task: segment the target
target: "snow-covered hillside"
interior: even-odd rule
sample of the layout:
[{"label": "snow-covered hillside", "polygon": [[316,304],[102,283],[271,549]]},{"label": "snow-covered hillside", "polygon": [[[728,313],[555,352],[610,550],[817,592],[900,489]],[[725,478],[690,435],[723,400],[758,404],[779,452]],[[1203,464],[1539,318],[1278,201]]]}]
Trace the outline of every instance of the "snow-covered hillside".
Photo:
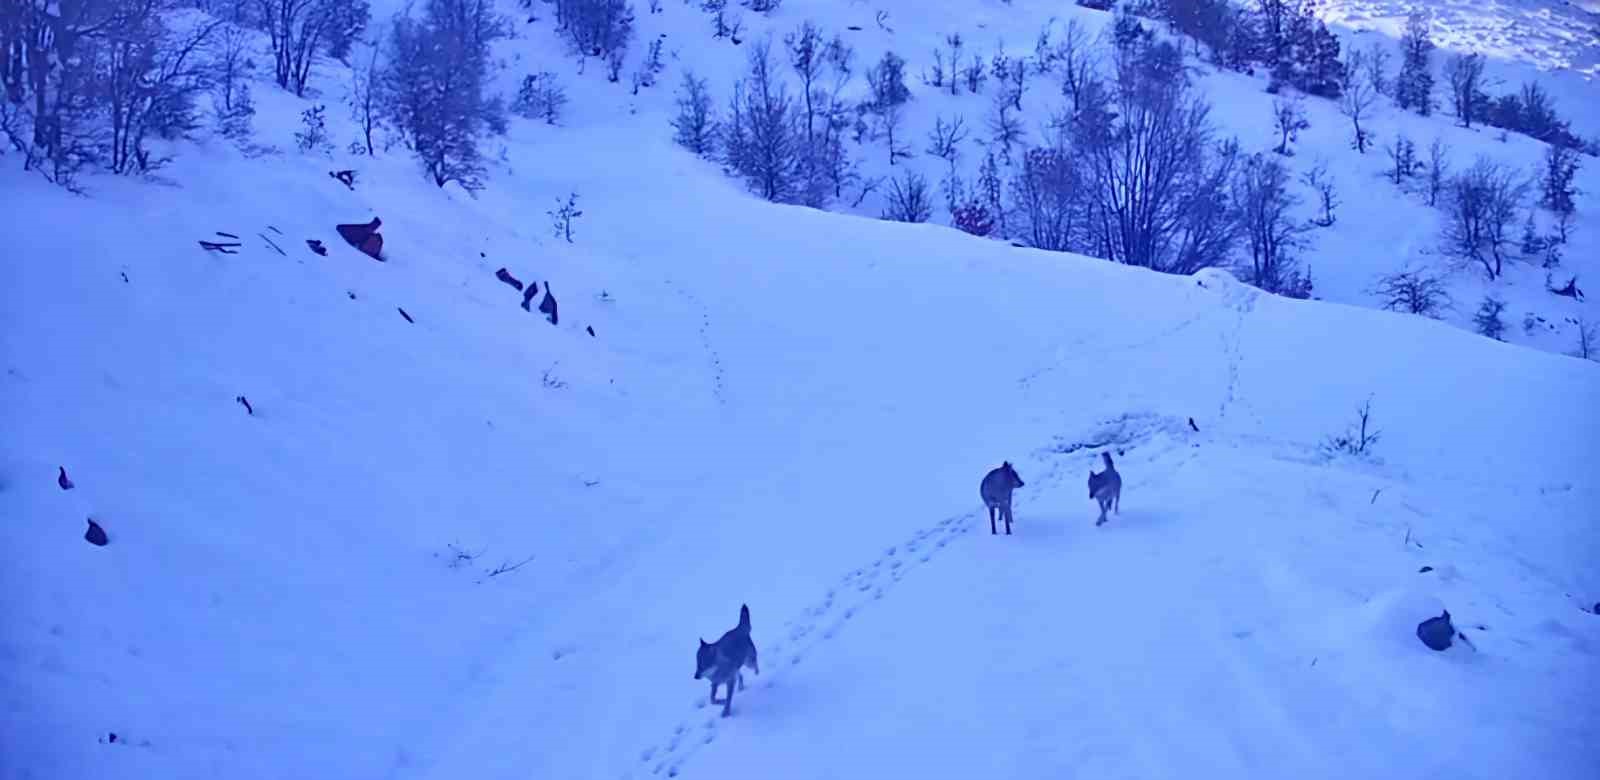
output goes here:
[{"label": "snow-covered hillside", "polygon": [[[724,96],[745,51],[707,35],[699,8],[667,0],[659,15],[640,10],[641,41],[665,33],[670,63],[660,85],[633,97],[592,63],[579,77],[540,19],[501,47],[508,87],[529,71],[560,68],[573,101],[557,127],[514,120],[482,194],[432,187],[401,148],[378,156],[244,155],[219,140],[187,145],[158,182],[95,176],[76,197],[0,161],[0,362],[0,737],[0,778],[1020,777],[1586,777],[1599,762],[1600,532],[1596,527],[1600,365],[1563,355],[1569,334],[1490,341],[1454,324],[1372,310],[1360,291],[1378,273],[1427,253],[1426,209],[1378,178],[1382,163],[1345,152],[1343,118],[1313,115],[1295,163],[1327,153],[1350,201],[1311,258],[1323,302],[1271,297],[1214,270],[1181,277],[968,236],[939,224],[909,225],[763,202],[670,140],[671,84],[691,65]],[[941,18],[916,4],[791,0],[750,30],[787,30],[806,17],[855,34],[864,61],[893,45],[913,64],[954,25],[1024,44],[1050,14],[1094,15],[1056,3],[986,1]],[[724,721],[692,677],[694,644],[731,628],[748,603],[762,668]],[[1224,127],[1265,134],[1268,97],[1243,76],[1204,76]],[[1021,472],[1015,537],[985,534],[977,481],[1005,459]],[[1083,480],[1105,450],[1118,458],[1125,510],[1097,529]],[[259,86],[258,140],[291,150],[302,101]],[[1379,119],[1485,148],[1530,165],[1538,148],[1395,113]],[[1586,304],[1550,297],[1528,267],[1495,284],[1556,320]],[[1368,399],[1381,436],[1365,457],[1325,450]],[[1470,642],[1436,654],[1416,641],[1416,623],[1447,608]],[[333,228],[381,217],[385,263],[358,253]],[[960,102],[913,85],[915,138]],[[494,274],[502,268],[560,301],[554,326]],[[547,210],[578,193],[572,243],[553,236]],[[326,62],[315,76],[321,102],[337,103],[350,72]],[[1595,231],[1584,221],[1566,262],[1586,271]],[[236,255],[203,251],[222,232],[240,237]],[[90,517],[110,535],[104,548],[82,540]],[[338,146],[356,130],[329,108]],[[358,168],[353,191],[327,172]]]}]

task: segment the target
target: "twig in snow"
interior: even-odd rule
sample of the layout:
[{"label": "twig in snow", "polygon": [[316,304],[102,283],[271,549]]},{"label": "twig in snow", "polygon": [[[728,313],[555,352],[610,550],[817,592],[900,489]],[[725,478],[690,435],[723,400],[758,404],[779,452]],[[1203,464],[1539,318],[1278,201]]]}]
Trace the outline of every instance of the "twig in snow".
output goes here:
[{"label": "twig in snow", "polygon": [[268,225],[268,229],[280,235],[283,235],[283,232],[274,226]]},{"label": "twig in snow", "polygon": [[536,556],[531,555],[526,558],[514,564],[506,561],[494,569],[486,572],[486,576],[491,577],[517,570],[530,561]]},{"label": "twig in snow", "polygon": [[236,402],[243,405],[249,415],[253,416],[253,407],[244,395],[240,395],[236,397]]},{"label": "twig in snow", "polygon": [[207,251],[217,252],[225,254],[237,254],[236,248],[242,246],[242,243],[232,242],[211,242],[200,239],[199,245]]},{"label": "twig in snow", "polygon": [[286,252],[274,242],[264,234],[258,232],[258,236],[262,238],[269,246],[283,256],[287,256]]},{"label": "twig in snow", "polygon": [[398,311],[405,320],[409,323],[415,324],[413,318],[401,307],[397,307]]},{"label": "twig in snow", "polygon": [[1375,490],[1369,502],[1369,505],[1375,504],[1376,499],[1381,492],[1383,488],[1378,488],[1380,489]]},{"label": "twig in snow", "polygon": [[215,231],[216,235],[232,239],[239,239],[239,236],[227,232],[219,231]]}]

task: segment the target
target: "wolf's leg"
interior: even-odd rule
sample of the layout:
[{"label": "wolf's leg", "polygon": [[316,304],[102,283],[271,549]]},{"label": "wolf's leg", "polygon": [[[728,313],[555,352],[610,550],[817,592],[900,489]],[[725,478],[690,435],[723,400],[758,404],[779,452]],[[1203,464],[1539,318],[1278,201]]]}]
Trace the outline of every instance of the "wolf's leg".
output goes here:
[{"label": "wolf's leg", "polygon": [[731,713],[731,707],[734,696],[734,685],[731,680],[727,686],[727,693],[724,702],[724,708],[722,713],[722,717],[728,717]]},{"label": "wolf's leg", "polygon": [[992,506],[988,508],[990,523],[991,521],[991,534],[993,535],[997,533],[996,524],[996,520],[997,508]]},{"label": "wolf's leg", "polygon": [[1003,507],[1004,520],[1006,529],[1006,535],[1011,535],[1012,533],[1011,527],[1013,519],[1012,511],[1010,505],[1008,504]]},{"label": "wolf's leg", "polygon": [[742,672],[736,672],[736,681],[738,690],[742,690],[746,687],[742,676]]},{"label": "wolf's leg", "polygon": [[1114,510],[1116,514],[1120,515],[1120,486],[1113,497]]},{"label": "wolf's leg", "polygon": [[710,702],[714,704],[719,703],[724,703],[716,698],[716,692],[718,685],[714,680],[711,684]]}]

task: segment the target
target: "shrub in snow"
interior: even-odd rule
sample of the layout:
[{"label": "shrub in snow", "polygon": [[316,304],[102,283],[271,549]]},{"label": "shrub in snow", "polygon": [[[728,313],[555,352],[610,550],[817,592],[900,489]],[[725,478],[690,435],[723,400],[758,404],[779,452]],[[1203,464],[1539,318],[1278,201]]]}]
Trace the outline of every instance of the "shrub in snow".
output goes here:
[{"label": "shrub in snow", "polygon": [[572,193],[564,203],[558,199],[556,208],[548,212],[552,219],[553,229],[556,238],[563,238],[569,243],[573,242],[572,231],[573,221],[584,214],[576,205],[577,194]]},{"label": "shrub in snow", "polygon": [[1505,326],[1502,317],[1503,312],[1506,306],[1505,302],[1493,296],[1486,296],[1472,319],[1478,334],[1497,340],[1503,340]]},{"label": "shrub in snow", "polygon": [[295,134],[297,146],[303,152],[313,152],[325,154],[331,151],[332,147],[329,141],[325,121],[325,105],[319,105],[302,111],[301,119],[302,129]]},{"label": "shrub in snow", "polygon": [[1435,275],[1419,271],[1403,271],[1382,277],[1374,290],[1384,309],[1437,318],[1452,304],[1444,280]]},{"label": "shrub in snow", "polygon": [[1366,456],[1381,437],[1381,432],[1372,425],[1372,402],[1370,398],[1357,410],[1357,420],[1348,427],[1345,432],[1330,436],[1323,442],[1322,449],[1326,455],[1345,454],[1359,456]]},{"label": "shrub in snow", "polygon": [[512,104],[512,111],[523,117],[531,119],[542,119],[548,124],[555,124],[568,100],[567,95],[553,73],[547,71],[525,76],[521,84],[517,95]]},{"label": "shrub in snow", "polygon": [[678,114],[672,121],[676,142],[697,155],[708,157],[714,153],[717,131],[717,123],[706,80],[695,76],[692,72],[685,72],[676,99]]}]

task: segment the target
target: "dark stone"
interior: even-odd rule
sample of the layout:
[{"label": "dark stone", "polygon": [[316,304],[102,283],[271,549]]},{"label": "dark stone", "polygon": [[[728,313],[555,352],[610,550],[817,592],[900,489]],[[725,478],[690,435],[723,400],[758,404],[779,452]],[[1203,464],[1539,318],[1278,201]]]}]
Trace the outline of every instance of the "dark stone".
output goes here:
[{"label": "dark stone", "polygon": [[554,325],[558,324],[558,306],[556,301],[551,292],[549,282],[545,283],[545,295],[538,307],[540,312],[546,315],[549,321]]},{"label": "dark stone", "polygon": [[596,335],[594,330],[591,326],[587,326],[586,329],[587,333],[592,337]]},{"label": "dark stone", "polygon": [[326,256],[329,252],[320,240],[308,239],[306,242],[311,251],[320,256]]},{"label": "dark stone", "polygon": [[58,467],[58,486],[63,490],[69,490],[74,489],[75,485],[68,477],[63,467]]},{"label": "dark stone", "polygon": [[512,276],[506,268],[502,267],[496,271],[495,275],[497,279],[513,287],[520,292],[524,290],[524,283]]},{"label": "dark stone", "polygon": [[1419,569],[1419,573],[1425,573],[1433,571],[1433,567],[1425,565]]},{"label": "dark stone", "polygon": [[103,528],[92,519],[88,519],[88,528],[84,536],[85,540],[94,545],[99,546],[104,546],[108,544],[108,537]]},{"label": "dark stone", "polygon": [[1596,602],[1593,608],[1593,613],[1600,616],[1600,602]]},{"label": "dark stone", "polygon": [[381,252],[383,243],[381,235],[376,232],[382,226],[381,219],[375,217],[370,223],[362,224],[342,224],[336,225],[336,230],[347,243],[377,260],[382,261]]},{"label": "dark stone", "polygon": [[1418,637],[1426,646],[1436,651],[1444,651],[1451,646],[1456,633],[1447,610],[1441,616],[1430,618],[1420,623],[1417,628],[1416,633]]}]

